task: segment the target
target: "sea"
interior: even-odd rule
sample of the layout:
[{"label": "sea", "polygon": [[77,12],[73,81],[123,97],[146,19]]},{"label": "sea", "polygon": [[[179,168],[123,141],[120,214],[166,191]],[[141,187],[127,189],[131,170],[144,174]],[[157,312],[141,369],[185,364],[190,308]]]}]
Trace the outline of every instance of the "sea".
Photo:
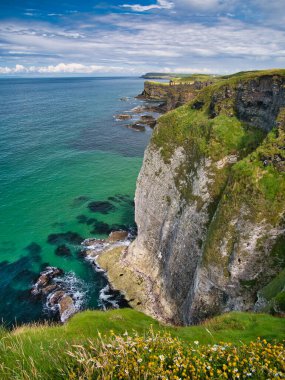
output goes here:
[{"label": "sea", "polygon": [[[107,285],[106,277],[95,270],[82,256],[80,242],[87,238],[105,238],[111,230],[125,228],[134,229],[134,196],[136,180],[141,166],[144,152],[152,132],[149,127],[142,133],[127,128],[128,121],[117,121],[115,115],[128,112],[143,103],[134,97],[143,90],[143,80],[139,78],[82,78],[0,78],[0,319],[7,327],[53,318],[41,300],[31,297],[31,287],[46,266],[55,266],[64,270],[66,283],[74,290],[78,310],[102,308],[100,296]],[[92,203],[103,205],[101,209],[92,207]]]}]

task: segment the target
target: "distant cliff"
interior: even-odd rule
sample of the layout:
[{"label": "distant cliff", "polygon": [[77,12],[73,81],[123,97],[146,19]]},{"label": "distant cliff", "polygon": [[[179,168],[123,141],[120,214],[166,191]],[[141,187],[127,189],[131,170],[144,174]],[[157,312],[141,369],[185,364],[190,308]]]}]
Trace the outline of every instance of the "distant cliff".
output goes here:
[{"label": "distant cliff", "polygon": [[212,83],[211,81],[195,81],[185,84],[181,83],[177,84],[171,82],[169,83],[145,81],[144,85],[144,89],[142,93],[139,97],[144,99],[157,100],[163,101],[162,110],[166,112],[173,109],[178,107],[192,100],[197,95],[198,91]]},{"label": "distant cliff", "polygon": [[[176,324],[192,324],[216,314],[231,310],[259,310],[271,308],[274,312],[285,311],[285,150],[285,70],[281,71],[248,73],[231,76],[190,95],[190,102],[166,114],[160,118],[144,157],[143,165],[138,179],[135,200],[135,216],[138,228],[138,236],[126,252],[118,258],[116,264],[120,273],[129,272],[129,282],[115,282],[127,296],[131,293],[131,304],[141,310],[162,320]],[[147,84],[144,91],[147,96],[171,96],[171,86],[162,86],[158,93],[157,87]]]}]

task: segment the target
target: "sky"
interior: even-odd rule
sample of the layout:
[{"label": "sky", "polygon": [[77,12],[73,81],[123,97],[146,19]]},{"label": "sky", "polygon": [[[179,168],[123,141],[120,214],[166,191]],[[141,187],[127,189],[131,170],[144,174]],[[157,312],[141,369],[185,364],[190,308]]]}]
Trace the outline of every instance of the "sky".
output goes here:
[{"label": "sky", "polygon": [[43,76],[82,75],[95,76],[140,75],[146,72],[208,73],[221,74],[256,69],[285,67],[285,0],[111,0],[107,1],[85,0],[0,0],[0,76]]}]

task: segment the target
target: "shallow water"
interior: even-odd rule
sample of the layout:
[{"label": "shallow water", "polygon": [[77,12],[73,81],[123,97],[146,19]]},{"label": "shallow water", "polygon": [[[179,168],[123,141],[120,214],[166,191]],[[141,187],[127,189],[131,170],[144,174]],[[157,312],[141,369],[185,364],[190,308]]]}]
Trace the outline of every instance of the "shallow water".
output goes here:
[{"label": "shallow water", "polygon": [[[106,236],[107,231],[117,225],[130,226],[134,224],[133,201],[136,180],[142,161],[143,153],[151,133],[149,129],[141,134],[125,127],[122,122],[116,122],[113,116],[126,111],[142,103],[133,97],[142,90],[144,80],[133,78],[60,78],[56,79],[0,79],[0,307],[0,318],[7,324],[35,321],[49,317],[40,301],[30,299],[30,289],[40,270],[46,265],[58,266],[66,272],[74,273],[76,281],[82,284],[83,300],[81,304],[82,308],[98,308],[100,290],[106,286],[106,280],[78,255],[80,248],[78,243],[82,238]],[[91,206],[93,202],[101,201],[99,209]],[[121,101],[121,97],[129,97],[128,101]],[[57,249],[63,245],[69,249]]]}]

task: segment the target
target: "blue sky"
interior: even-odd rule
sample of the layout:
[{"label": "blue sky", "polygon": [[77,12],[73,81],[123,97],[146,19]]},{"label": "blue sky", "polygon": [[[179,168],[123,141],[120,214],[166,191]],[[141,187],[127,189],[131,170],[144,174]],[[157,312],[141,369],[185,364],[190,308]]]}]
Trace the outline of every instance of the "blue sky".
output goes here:
[{"label": "blue sky", "polygon": [[1,0],[0,9],[0,75],[28,75],[41,76],[54,75],[135,75],[150,71],[196,73],[194,72],[215,73],[228,73],[244,70],[279,67],[285,67],[285,0],[111,0],[107,1],[75,0],[58,1],[52,0]]}]

